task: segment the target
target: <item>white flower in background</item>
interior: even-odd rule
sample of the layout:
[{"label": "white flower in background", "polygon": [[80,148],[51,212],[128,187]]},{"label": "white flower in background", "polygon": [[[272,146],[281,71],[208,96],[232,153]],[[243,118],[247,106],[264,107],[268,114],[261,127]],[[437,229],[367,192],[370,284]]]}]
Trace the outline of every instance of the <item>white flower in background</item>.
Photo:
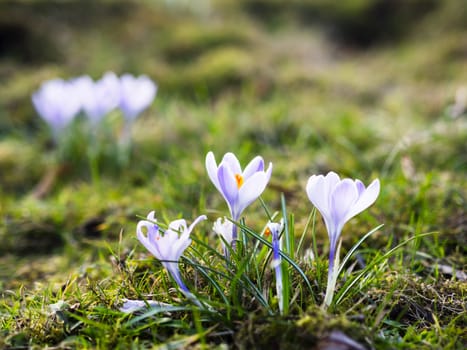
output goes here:
[{"label": "white flower in background", "polygon": [[57,139],[59,135],[72,121],[79,112],[81,108],[80,100],[76,93],[72,84],[61,79],[53,79],[45,82],[40,87],[32,96],[32,102],[37,112],[42,118],[51,128],[55,138]]},{"label": "white flower in background", "polygon": [[108,72],[99,80],[94,82],[89,76],[83,76],[73,79],[71,82],[74,86],[81,101],[82,109],[93,124],[97,124],[104,117],[117,107],[120,102],[120,82],[118,77],[112,72]]},{"label": "white flower in background", "polygon": [[142,75],[138,77],[129,74],[125,74],[120,77],[120,99],[119,106],[128,122],[132,121],[147,108],[152,104],[157,92],[157,86],[149,77]]}]

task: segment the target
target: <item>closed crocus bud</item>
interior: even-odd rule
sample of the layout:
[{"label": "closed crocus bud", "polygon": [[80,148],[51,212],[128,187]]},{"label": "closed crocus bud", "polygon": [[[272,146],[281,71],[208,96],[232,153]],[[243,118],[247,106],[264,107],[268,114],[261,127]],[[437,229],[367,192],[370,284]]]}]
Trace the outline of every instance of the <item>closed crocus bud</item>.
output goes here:
[{"label": "closed crocus bud", "polygon": [[218,218],[214,224],[213,227],[213,231],[218,235],[223,238],[222,243],[223,250],[225,255],[226,259],[229,259],[229,251],[225,244],[232,245],[233,237],[232,235],[234,230],[233,229],[234,224],[226,218],[224,216],[223,220],[222,218]]},{"label": "closed crocus bud", "polygon": [[272,261],[272,267],[274,268],[276,280],[276,290],[277,296],[279,303],[279,308],[281,315],[284,309],[283,290],[283,283],[281,263],[281,255],[280,257],[281,243],[280,234],[284,227],[284,222],[282,218],[279,223],[275,223],[271,222],[268,223],[265,231],[265,235],[271,235],[272,237],[273,254]]}]

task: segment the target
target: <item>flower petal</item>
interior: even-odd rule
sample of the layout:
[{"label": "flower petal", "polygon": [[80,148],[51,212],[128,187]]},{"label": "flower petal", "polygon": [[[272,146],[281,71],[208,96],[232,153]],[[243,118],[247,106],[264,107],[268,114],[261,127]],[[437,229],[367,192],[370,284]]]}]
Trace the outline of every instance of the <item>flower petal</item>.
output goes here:
[{"label": "flower petal", "polygon": [[312,175],[308,180],[306,187],[306,192],[310,201],[316,207],[323,217],[330,217],[329,208],[329,194],[327,191],[327,187],[325,181],[324,175]]},{"label": "flower petal", "polygon": [[270,162],[268,166],[268,168],[265,173],[266,173],[266,177],[267,181],[266,182],[268,183],[271,177],[272,171],[273,166],[271,162]]},{"label": "flower petal", "polygon": [[187,235],[182,235],[178,240],[174,242],[173,246],[171,248],[171,253],[170,260],[177,261],[178,261],[183,253],[188,247],[191,243],[193,241],[189,238],[189,234]]},{"label": "flower petal", "polygon": [[143,220],[138,223],[137,228],[137,237],[140,242],[144,245],[146,249],[158,259],[162,261],[163,257],[159,249],[159,248],[158,244],[152,244],[155,242],[151,242],[150,238],[149,238],[144,234],[143,229],[145,226],[148,234],[154,225],[155,224],[148,222],[150,221]]},{"label": "flower petal", "polygon": [[237,217],[233,219],[237,221],[240,215],[246,207],[259,197],[264,190],[267,184],[267,177],[266,173],[262,172],[257,172],[247,179],[240,189],[238,195],[238,200],[236,208]]},{"label": "flower petal", "polygon": [[336,239],[346,221],[347,215],[354,205],[358,198],[358,191],[355,183],[350,179],[344,179],[336,185],[331,195],[331,206],[330,208],[331,216],[334,226],[334,232],[329,232],[331,236],[332,236]]},{"label": "flower petal", "polygon": [[242,174],[242,172],[240,164],[237,158],[233,153],[229,152],[224,155],[224,156],[221,163],[223,163],[227,164],[229,168],[234,175],[237,174]]},{"label": "flower petal", "polygon": [[182,233],[187,230],[187,225],[185,220],[183,219],[179,219],[171,222],[170,223],[168,228],[179,233]]},{"label": "flower petal", "polygon": [[151,211],[147,216],[147,219],[150,221],[157,221],[156,217],[155,216],[155,211]]},{"label": "flower petal", "polygon": [[174,257],[173,250],[175,245],[179,240],[179,233],[170,229],[167,229],[164,233],[164,234],[158,242],[158,247],[160,254],[162,257],[164,261],[170,260],[178,260],[178,258]]},{"label": "flower petal", "polygon": [[202,221],[207,220],[207,216],[205,215],[200,215],[199,217],[195,219],[189,227],[188,226],[187,232],[190,233],[197,224]]},{"label": "flower petal", "polygon": [[207,172],[210,179],[219,192],[222,192],[219,184],[218,175],[218,167],[213,152],[210,151],[207,155],[206,158],[205,163]]},{"label": "flower petal", "polygon": [[380,190],[380,183],[378,179],[375,179],[364,191],[359,197],[355,204],[347,214],[345,220],[347,221],[367,208],[373,204],[376,200],[379,194]]},{"label": "flower petal", "polygon": [[[222,218],[218,218],[215,222],[213,226],[213,231],[218,235],[222,236],[227,243],[231,245],[233,238],[232,234],[233,230],[233,223],[224,217],[222,223]],[[222,240],[222,244],[224,245],[224,243]]]},{"label": "flower petal", "polygon": [[138,300],[122,299],[123,303],[123,305],[118,309],[122,312],[127,313],[131,313],[136,312],[142,309],[145,309],[155,307],[169,307],[173,305],[153,300]]},{"label": "flower petal", "polygon": [[325,176],[326,184],[327,188],[329,192],[327,193],[331,194],[333,188],[340,182],[340,178],[335,172],[331,171]]},{"label": "flower petal", "polygon": [[249,164],[248,164],[243,172],[243,176],[244,180],[248,179],[250,176],[259,171],[264,171],[264,161],[262,157],[258,156],[257,156],[252,160],[251,160]]},{"label": "flower petal", "polygon": [[134,120],[137,116],[151,104],[155,97],[157,92],[157,86],[149,77],[142,75],[138,77],[129,74],[125,74],[120,77],[120,87],[121,91],[120,108],[127,120]]},{"label": "flower petal", "polygon": [[232,210],[233,210],[238,197],[238,192],[239,194],[237,182],[234,175],[229,167],[226,163],[222,162],[218,170],[218,176],[220,188],[220,191],[224,197],[228,204],[231,210],[231,214],[233,215]]},{"label": "flower petal", "polygon": [[360,197],[365,190],[365,186],[360,180],[356,179],[355,182],[358,192],[358,194]]},{"label": "flower petal", "polygon": [[200,215],[199,217],[195,219],[191,225],[190,225],[187,229],[185,220],[183,220],[184,223],[183,230],[180,231],[181,233],[179,237],[172,250],[175,258],[172,260],[178,260],[183,253],[183,252],[191,243],[190,235],[194,227],[200,222],[207,219],[206,215]]}]

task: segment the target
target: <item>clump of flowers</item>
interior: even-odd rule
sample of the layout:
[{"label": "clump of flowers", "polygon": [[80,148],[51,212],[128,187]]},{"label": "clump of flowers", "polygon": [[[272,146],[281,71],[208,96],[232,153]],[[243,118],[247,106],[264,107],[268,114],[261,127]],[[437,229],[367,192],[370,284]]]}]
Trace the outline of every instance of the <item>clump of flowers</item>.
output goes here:
[{"label": "clump of flowers", "polygon": [[[63,159],[74,159],[69,153],[74,151],[72,141],[78,137],[79,131],[86,130],[82,136],[89,139],[77,142],[81,147],[84,143],[88,148],[86,152],[88,156],[92,177],[98,179],[98,159],[103,148],[115,144],[116,158],[122,166],[128,165],[131,142],[131,128],[135,119],[152,104],[157,92],[157,85],[148,77],[144,75],[137,77],[126,73],[119,78],[114,72],[108,72],[95,82],[88,74],[67,80],[55,79],[44,82],[41,86],[32,96],[32,102],[38,114],[49,126]],[[122,127],[105,122],[105,117],[119,110],[123,120]],[[88,127],[76,126],[82,124],[83,119]],[[80,114],[85,118],[77,118]]]},{"label": "clump of flowers", "polygon": [[[226,153],[221,162],[217,164],[213,153],[209,152],[206,157],[206,167],[209,178],[225,200],[231,217],[218,218],[213,225],[213,230],[221,240],[226,264],[222,264],[226,270],[219,273],[221,277],[231,278],[232,285],[236,286],[241,282],[245,288],[251,288],[254,298],[267,306],[264,295],[273,294],[263,288],[252,286],[252,282],[246,271],[250,269],[259,276],[268,262],[274,272],[279,314],[287,314],[291,298],[290,287],[289,267],[296,269],[311,289],[308,279],[295,261],[293,244],[286,218],[284,204],[283,209],[283,218],[278,222],[267,212],[270,218],[262,234],[258,234],[238,221],[246,207],[259,197],[264,191],[271,177],[272,163],[265,169],[263,157],[257,156],[242,170],[240,163],[234,153]],[[339,261],[340,236],[345,223],[374,203],[380,192],[379,179],[374,180],[367,188],[360,180],[342,179],[334,172],[330,172],[326,175],[312,175],[308,180],[306,187],[306,195],[322,215],[330,239],[328,279],[323,305],[326,309],[331,305],[340,268]],[[179,258],[191,244],[190,234],[194,226],[200,221],[207,218],[203,215],[199,217],[188,228],[184,219],[173,221],[162,234],[152,211],[146,219],[139,222],[136,230],[139,241],[158,259],[173,278],[181,291],[198,305],[202,305],[187,288],[182,279],[178,264]],[[212,267],[205,268],[198,262],[196,266],[204,275],[208,276],[207,270],[216,270]],[[219,293],[226,293],[212,277],[208,278]],[[249,248],[245,233],[256,240]],[[242,241],[241,249],[235,247],[235,240]],[[259,261],[263,268],[249,266]],[[129,310],[139,303],[125,304]],[[238,237],[238,229],[243,235]],[[198,249],[192,250],[199,255]],[[202,261],[208,262],[203,255]]]}]

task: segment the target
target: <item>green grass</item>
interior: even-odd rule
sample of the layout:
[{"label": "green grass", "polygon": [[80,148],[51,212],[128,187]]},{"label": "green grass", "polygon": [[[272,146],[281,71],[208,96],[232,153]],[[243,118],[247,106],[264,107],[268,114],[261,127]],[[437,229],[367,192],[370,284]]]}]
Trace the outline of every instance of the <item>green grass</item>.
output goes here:
[{"label": "green grass", "polygon": [[[370,349],[463,349],[467,343],[466,281],[467,123],[465,114],[453,119],[448,113],[458,87],[466,85],[465,54],[465,22],[454,0],[413,19],[391,39],[384,38],[364,49],[344,36],[334,36],[322,28],[346,28],[375,1],[359,2],[359,6],[334,9],[321,2],[306,2],[300,6],[258,1],[219,2],[207,12],[192,10],[175,1],[170,5],[96,3],[86,29],[62,13],[82,13],[79,4],[63,5],[63,12],[38,2],[0,6],[0,27],[13,23],[34,37],[0,58],[0,304],[0,347],[11,348],[214,348],[306,348],[323,346],[337,330]],[[67,78],[88,72],[96,78],[107,70],[148,74],[160,84],[155,104],[138,119],[133,128],[133,147],[129,165],[118,163],[112,139],[122,123],[118,112],[106,119],[106,135],[102,134],[98,181],[92,179],[87,157],[88,139],[84,130],[75,130],[62,155],[53,147],[48,130],[32,109],[30,95],[43,80],[61,76]],[[338,280],[333,306],[325,312],[320,306],[326,289],[328,241],[324,225],[305,194],[307,177],[330,171],[368,183],[378,176],[382,192],[374,205],[344,226],[341,260],[367,232],[384,224],[352,252]],[[212,222],[228,213],[224,201],[207,177],[203,159],[210,149],[219,157],[230,150],[245,164],[257,154],[274,165],[271,181],[260,199],[247,208],[240,224],[243,240],[229,265],[224,261],[219,239],[212,231]],[[209,218],[194,229],[192,246],[185,253],[180,265],[184,281],[205,307],[199,308],[182,296],[160,264],[136,239],[136,223],[152,209],[165,224],[182,216],[190,222],[203,213]],[[279,312],[269,246],[261,234],[272,214],[288,219],[288,230],[283,272],[288,276],[285,295],[290,302],[283,316]],[[118,311],[124,299],[154,299],[172,306],[133,314]],[[28,61],[30,46],[39,39],[48,51]],[[258,19],[255,10],[259,7],[279,10]],[[304,258],[307,248],[313,251],[315,260]],[[53,180],[37,190],[47,175]],[[411,18],[410,6],[403,18]],[[322,20],[314,23],[312,13]]]}]

